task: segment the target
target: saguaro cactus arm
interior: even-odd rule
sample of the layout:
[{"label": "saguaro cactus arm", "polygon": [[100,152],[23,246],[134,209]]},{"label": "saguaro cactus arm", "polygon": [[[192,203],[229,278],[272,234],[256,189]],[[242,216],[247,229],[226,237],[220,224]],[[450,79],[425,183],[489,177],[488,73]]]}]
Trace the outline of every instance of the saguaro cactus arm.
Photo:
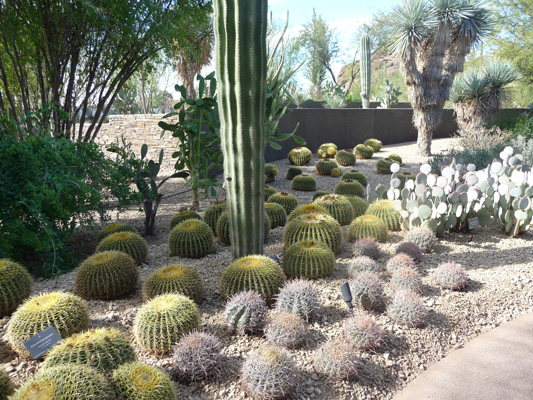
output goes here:
[{"label": "saguaro cactus arm", "polygon": [[362,34],[360,42],[360,59],[361,81],[361,88],[362,108],[370,108],[370,98],[371,76],[371,59],[370,40],[367,34]]}]

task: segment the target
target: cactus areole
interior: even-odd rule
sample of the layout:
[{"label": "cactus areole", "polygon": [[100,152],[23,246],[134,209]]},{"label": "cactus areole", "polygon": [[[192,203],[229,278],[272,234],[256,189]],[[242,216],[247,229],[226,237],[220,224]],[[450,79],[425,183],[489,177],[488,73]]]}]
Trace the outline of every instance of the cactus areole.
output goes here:
[{"label": "cactus areole", "polygon": [[264,155],[266,143],[265,121],[267,64],[266,39],[268,0],[214,0],[214,17],[217,80],[219,84],[219,100],[221,144],[224,158],[224,174],[233,254],[235,258],[251,254],[263,254],[264,231],[263,227]]}]

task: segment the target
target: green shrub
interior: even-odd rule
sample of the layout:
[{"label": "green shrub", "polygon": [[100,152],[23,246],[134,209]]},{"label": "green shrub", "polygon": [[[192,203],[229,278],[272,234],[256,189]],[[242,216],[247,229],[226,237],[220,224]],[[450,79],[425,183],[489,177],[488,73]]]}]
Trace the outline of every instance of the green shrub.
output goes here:
[{"label": "green shrub", "polygon": [[10,258],[21,262],[32,259],[32,263],[26,263],[36,274],[48,277],[71,270],[77,265],[77,259],[72,249],[68,247],[68,242],[77,227],[91,225],[101,217],[104,218],[117,199],[120,208],[129,205],[134,198],[127,177],[123,176],[115,163],[107,159],[94,143],[71,142],[65,139],[56,139],[49,137],[30,137],[22,141],[16,141],[4,134],[0,139],[0,247],[0,258]]},{"label": "green shrub", "polygon": [[450,164],[451,160],[454,159],[459,163],[468,164],[472,163],[476,166],[478,170],[485,168],[495,159],[499,159],[499,155],[506,146],[506,144],[499,143],[485,148],[480,148],[470,147],[462,149],[454,148],[448,151],[447,154],[437,154],[432,157],[429,162],[431,165],[433,173],[440,173],[441,166]]},{"label": "green shrub", "polygon": [[8,259],[0,259],[0,318],[10,314],[16,310],[19,305],[31,294],[33,280],[30,275],[23,266]]}]

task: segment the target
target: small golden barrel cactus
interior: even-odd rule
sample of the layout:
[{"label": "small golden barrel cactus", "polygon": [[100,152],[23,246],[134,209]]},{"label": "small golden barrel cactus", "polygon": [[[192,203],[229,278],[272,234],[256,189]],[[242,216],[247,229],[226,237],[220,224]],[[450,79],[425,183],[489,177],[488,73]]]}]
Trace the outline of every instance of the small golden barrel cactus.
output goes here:
[{"label": "small golden barrel cactus", "polygon": [[312,240],[324,242],[335,254],[340,251],[342,244],[342,233],[340,224],[331,216],[321,213],[312,213],[299,216],[291,221],[286,225],[283,237],[283,242],[286,248],[300,241],[308,240]]},{"label": "small golden barrel cactus", "polygon": [[225,198],[224,200],[220,200],[210,204],[206,209],[203,217],[203,221],[208,224],[214,234],[216,234],[216,226],[218,219],[223,212],[227,210],[227,204]]},{"label": "small golden barrel cactus", "polygon": [[307,164],[311,161],[312,157],[312,153],[308,148],[304,147],[296,147],[289,152],[288,157],[289,162],[293,165],[300,166],[306,165]]},{"label": "small golden barrel cactus", "polygon": [[129,255],[139,264],[145,262],[148,255],[148,246],[146,241],[141,236],[136,233],[130,232],[118,232],[103,239],[98,245],[95,252],[114,251],[120,251]]},{"label": "small golden barrel cactus", "polygon": [[30,275],[23,266],[8,259],[0,259],[0,319],[4,316],[9,315],[16,310],[16,309],[31,293],[33,281]]},{"label": "small golden barrel cactus", "polygon": [[194,300],[197,304],[201,304],[203,299],[203,281],[197,270],[189,266],[176,264],[160,268],[155,271],[144,281],[142,293],[144,302],[163,294],[175,293],[184,295]]},{"label": "small golden barrel cactus", "polygon": [[[224,211],[219,218],[216,229],[216,235],[220,243],[227,246],[231,245],[230,233],[229,218],[228,211]],[[271,222],[267,212],[265,210],[264,221],[264,240],[267,241],[269,233],[271,229]]]},{"label": "small golden barrel cactus", "polygon": [[386,224],[379,218],[375,216],[369,215],[364,215],[357,218],[350,224],[348,232],[348,240],[353,241],[364,238],[371,238],[376,240],[379,242],[385,242],[388,237],[388,233]]},{"label": "small golden barrel cactus", "polygon": [[180,212],[173,217],[170,222],[170,230],[171,230],[180,223],[188,219],[197,219],[201,220],[202,218],[198,213],[192,210],[185,210]]},{"label": "small golden barrel cactus", "polygon": [[353,151],[357,159],[368,159],[372,158],[374,152],[372,148],[363,144],[358,144],[354,149]]},{"label": "small golden barrel cactus", "polygon": [[301,168],[297,166],[292,166],[294,167],[290,167],[287,172],[287,180],[291,180],[295,178],[297,176],[302,174],[303,172]]},{"label": "small golden barrel cactus", "polygon": [[136,316],[134,323],[133,330],[135,338],[139,345],[147,352],[157,355],[166,355],[170,353],[173,345],[178,342],[183,335],[199,327],[200,321],[200,314],[196,305],[192,300],[185,296],[177,294],[164,294],[153,299],[141,307]]},{"label": "small golden barrel cactus", "polygon": [[82,299],[72,294],[65,292],[48,292],[32,297],[22,304],[12,316],[8,324],[7,333],[8,341],[11,347],[20,355],[27,358],[32,357],[23,344],[26,340],[50,326],[54,326],[64,340],[65,339],[76,333],[86,330],[88,328],[89,318],[88,308]]},{"label": "small golden barrel cactus", "polygon": [[284,254],[282,262],[282,267],[288,278],[301,278],[315,279],[327,277],[333,273],[335,266],[335,255],[325,243],[313,240],[305,240],[291,245]]},{"label": "small golden barrel cactus", "polygon": [[335,161],[331,160],[319,160],[315,166],[317,174],[322,175],[331,175],[333,170],[333,169],[338,168],[338,164]]},{"label": "small golden barrel cactus", "polygon": [[169,246],[170,254],[185,258],[200,258],[204,257],[211,252],[214,246],[214,237],[210,227],[203,221],[194,219],[190,219],[179,224],[171,231],[169,239]]},{"label": "small golden barrel cactus", "polygon": [[367,209],[366,214],[375,216],[379,218],[384,221],[389,231],[401,231],[400,216],[399,212],[395,210],[390,200],[378,200],[378,201],[371,203]]},{"label": "small golden barrel cactus", "polygon": [[345,179],[347,180],[342,180],[336,185],[335,190],[335,194],[340,195],[353,195],[361,197],[365,196],[364,195],[364,188],[357,180]]},{"label": "small golden barrel cactus", "polygon": [[358,170],[353,169],[347,171],[342,174],[341,180],[347,180],[349,179],[358,181],[365,188],[368,184],[368,180],[365,174],[361,172]]},{"label": "small golden barrel cactus", "polygon": [[345,196],[351,204],[354,211],[354,218],[356,218],[360,216],[365,214],[367,209],[369,205],[367,201],[363,198],[355,195],[345,195]]},{"label": "small golden barrel cactus", "polygon": [[269,305],[274,295],[278,293],[280,287],[284,284],[286,277],[281,268],[274,260],[263,255],[251,255],[237,259],[226,268],[223,273],[220,280],[220,294],[224,299],[228,299],[239,292],[253,290],[260,294]]},{"label": "small golden barrel cactus", "polygon": [[365,141],[364,144],[365,145],[372,148],[374,152],[374,153],[380,151],[382,147],[382,143],[380,140],[373,138],[372,138]]},{"label": "small golden barrel cactus", "polygon": [[337,146],[333,143],[325,143],[321,145],[317,151],[317,155],[323,159],[328,158],[334,158],[336,154],[337,150]]},{"label": "small golden barrel cactus", "polygon": [[264,165],[265,181],[266,183],[270,183],[275,181],[275,177],[279,174],[279,171],[277,167],[273,164],[268,164],[268,163]]},{"label": "small golden barrel cactus", "polygon": [[277,190],[271,186],[269,185],[265,185],[264,190],[264,201],[267,202],[270,196],[277,193]]},{"label": "small golden barrel cactus", "polygon": [[403,162],[403,161],[400,155],[396,154],[393,153],[388,156],[388,158],[401,165]]},{"label": "small golden barrel cactus", "polygon": [[265,211],[270,219],[271,225],[271,229],[285,226],[287,219],[287,215],[284,208],[280,204],[276,203],[268,203],[268,201],[265,205]]},{"label": "small golden barrel cactus", "polygon": [[316,181],[314,177],[310,175],[304,174],[302,174],[297,176],[292,180],[291,187],[293,190],[302,191],[315,191],[316,189]]},{"label": "small golden barrel cactus", "polygon": [[376,172],[379,174],[391,174],[391,165],[395,163],[396,162],[389,158],[385,158],[378,160],[376,164]]},{"label": "small golden barrel cactus", "polygon": [[288,218],[288,221],[291,221],[297,217],[301,216],[302,215],[314,213],[324,213],[328,215],[329,215],[329,213],[325,207],[320,206],[316,204],[304,204],[306,205],[301,205],[299,206],[291,212]]},{"label": "small golden barrel cactus", "polygon": [[136,289],[139,272],[138,268],[132,257],[125,253],[118,251],[106,251],[95,254],[84,261],[77,270],[75,282],[76,292],[83,298],[89,300],[99,299],[104,300],[114,299],[125,295]]},{"label": "small golden barrel cactus", "polygon": [[345,196],[334,194],[336,195],[329,195],[323,196],[315,200],[313,203],[319,206],[321,206],[327,209],[329,214],[337,220],[341,226],[349,225],[354,218],[353,208],[349,200]]},{"label": "small golden barrel cactus", "polygon": [[349,149],[344,149],[346,150],[341,150],[336,153],[335,158],[336,162],[340,165],[345,166],[351,166],[356,164],[356,158],[353,152]]},{"label": "small golden barrel cactus", "polygon": [[118,223],[113,223],[105,226],[99,233],[98,238],[98,242],[99,242],[109,235],[120,232],[130,232],[137,233],[136,229],[126,224]]},{"label": "small golden barrel cactus", "polygon": [[128,339],[117,329],[109,328],[97,328],[81,333],[76,334],[64,340],[51,349],[47,355],[43,364],[43,368],[47,368],[59,365],[72,364],[84,365],[89,367],[93,367],[102,372],[110,372],[125,363],[135,360],[135,354],[132,346]]},{"label": "small golden barrel cactus", "polygon": [[159,368],[151,365],[138,362],[132,362],[123,365],[113,372],[112,381],[117,390],[118,397],[122,400],[177,400],[177,396],[174,385],[169,376]]},{"label": "small golden barrel cactus", "polygon": [[288,216],[298,205],[298,200],[294,195],[283,192],[279,192],[281,193],[276,193],[272,195],[268,198],[268,202],[272,204],[272,202],[280,204],[285,210]]}]

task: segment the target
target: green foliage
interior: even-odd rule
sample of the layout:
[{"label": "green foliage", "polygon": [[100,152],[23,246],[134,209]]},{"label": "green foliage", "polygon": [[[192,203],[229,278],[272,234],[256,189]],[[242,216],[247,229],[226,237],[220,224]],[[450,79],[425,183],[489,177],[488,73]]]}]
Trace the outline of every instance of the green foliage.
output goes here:
[{"label": "green foliage", "polygon": [[388,237],[387,225],[378,217],[370,215],[364,215],[357,218],[350,224],[347,237],[349,241],[353,241],[364,238],[371,238],[376,240],[379,242],[385,242]]},{"label": "green foliage", "polygon": [[503,130],[511,131],[513,137],[517,138],[518,136],[522,136],[528,139],[533,139],[533,114],[529,112],[524,112],[517,116],[504,113],[500,119],[501,120],[496,121],[496,125]]},{"label": "green foliage", "polygon": [[[229,215],[227,211],[224,211],[218,219],[217,224],[216,231],[216,235],[220,243],[224,245],[232,245],[231,241],[229,221]],[[264,240],[266,241],[270,232],[271,228],[271,221],[269,217],[267,212],[265,211],[263,222],[263,226]]]},{"label": "green foliage", "polygon": [[28,259],[33,261],[28,264],[36,274],[48,277],[70,270],[76,266],[76,257],[67,244],[77,227],[91,225],[98,217],[105,218],[113,202],[118,200],[119,210],[130,204],[133,197],[129,187],[129,182],[121,174],[114,163],[106,158],[94,143],[71,142],[65,139],[57,140],[47,136],[39,137],[31,137],[23,141],[17,141],[5,134],[0,139],[0,228],[0,257],[5,257],[20,261]]},{"label": "green foliage", "polygon": [[81,333],[76,334],[64,340],[52,348],[47,355],[43,364],[43,368],[48,368],[60,365],[71,364],[82,365],[94,368],[101,372],[110,372],[126,362],[135,361],[135,353],[133,348],[128,339],[119,331],[113,328],[97,328]]},{"label": "green foliage", "polygon": [[10,399],[15,400],[41,399],[54,400],[88,400],[96,398],[102,400],[112,400],[116,398],[115,390],[112,384],[108,382],[104,375],[93,368],[83,365],[60,365],[53,367],[40,369],[33,378],[26,381],[16,392]]},{"label": "green foliage", "polygon": [[175,366],[172,371],[180,380],[189,381],[195,381],[208,379],[214,377],[220,372],[219,367],[221,356],[220,352],[222,345],[218,338],[212,334],[194,331],[183,336],[179,342],[173,348],[173,362]]},{"label": "green foliage", "polygon": [[64,292],[48,292],[31,298],[21,305],[12,316],[8,325],[7,332],[8,341],[12,349],[16,351],[20,356],[27,358],[31,357],[23,342],[41,331],[48,326],[54,326],[63,339],[88,328],[89,320],[89,313],[86,304],[78,297],[72,294]]},{"label": "green foliage", "polygon": [[295,218],[286,225],[283,236],[283,243],[286,248],[298,242],[309,240],[324,242],[335,254],[339,252],[342,246],[342,233],[340,224],[332,217],[323,213],[317,213],[316,212],[299,216]]},{"label": "green foliage", "polygon": [[9,315],[17,309],[17,308],[31,293],[33,283],[33,279],[23,266],[8,259],[0,259],[0,318]]},{"label": "green foliage", "polygon": [[13,394],[14,390],[12,383],[7,373],[4,369],[0,369],[0,400],[6,400],[9,398],[6,396]]},{"label": "green foliage", "polygon": [[300,175],[299,175],[294,178],[291,184],[291,188],[294,190],[301,191],[315,191],[316,189],[316,181],[314,177],[310,175],[304,174]]},{"label": "green foliage", "polygon": [[279,171],[277,167],[273,164],[268,164],[268,163],[264,165],[265,182],[268,183],[274,182],[275,178],[279,173]]},{"label": "green foliage", "polygon": [[524,156],[523,164],[527,165],[533,165],[533,139],[527,139],[523,136],[519,136],[515,139],[512,139],[510,144],[516,151]]},{"label": "green foliage", "polygon": [[427,310],[423,300],[417,293],[410,291],[400,290],[393,295],[392,300],[387,309],[387,314],[394,322],[411,327],[418,327],[424,324],[427,313]]},{"label": "green foliage", "polygon": [[272,344],[288,348],[295,348],[301,345],[305,340],[309,332],[306,323],[303,318],[298,315],[291,312],[281,311],[273,311],[267,318],[267,324],[265,330],[265,338]]},{"label": "green foliage", "polygon": [[227,206],[225,199],[224,200],[220,200],[210,204],[205,210],[203,219],[210,227],[214,234],[216,234],[216,227],[218,219],[222,213],[226,210]]},{"label": "green foliage", "polygon": [[185,211],[181,211],[172,218],[170,224],[170,230],[171,230],[180,223],[188,219],[197,219],[201,220],[202,218],[198,213],[192,210],[183,210]]},{"label": "green foliage", "polygon": [[356,145],[353,151],[357,158],[360,159],[368,159],[372,158],[374,152],[372,148],[363,144],[360,144]]},{"label": "green foliage", "polygon": [[346,195],[362,197],[364,196],[364,189],[362,185],[356,180],[344,179],[335,186],[335,194],[340,195]]},{"label": "green foliage", "polygon": [[292,278],[299,278],[316,279],[328,277],[332,274],[335,268],[335,256],[332,251],[325,243],[313,240],[305,240],[291,245],[286,251],[282,260],[282,268],[287,277]]},{"label": "green foliage", "polygon": [[371,203],[366,211],[366,214],[375,216],[381,219],[386,224],[387,230],[392,231],[398,231],[401,229],[400,222],[400,216],[399,212],[395,210],[393,206],[391,201],[387,200],[378,200],[378,201]]},{"label": "green foliage", "polygon": [[356,164],[356,158],[354,154],[351,150],[347,149],[343,150],[341,150],[336,153],[335,158],[336,162],[340,165],[345,166],[351,166]]},{"label": "green foliage", "polygon": [[290,180],[294,179],[297,175],[301,175],[303,173],[301,168],[296,166],[292,166],[294,167],[289,167],[287,174],[287,179]]},{"label": "green foliage", "polygon": [[385,295],[382,282],[378,273],[373,271],[362,271],[349,281],[350,288],[354,302],[362,306],[366,310],[373,310],[377,311],[382,310],[385,304]]},{"label": "green foliage", "polygon": [[317,174],[322,175],[332,175],[332,171],[339,166],[337,164],[335,161],[331,160],[321,160],[317,162],[316,166],[316,170]]},{"label": "green foliage", "polygon": [[271,224],[271,229],[285,226],[287,219],[287,215],[284,209],[280,204],[274,203],[265,203],[265,211],[267,214]]},{"label": "green foliage", "polygon": [[148,255],[148,246],[146,241],[136,233],[130,232],[119,232],[108,236],[101,241],[96,248],[96,252],[116,251],[125,253],[134,259],[137,264],[140,264],[145,262]]},{"label": "green foliage", "polygon": [[451,290],[460,290],[466,287],[468,283],[468,275],[466,271],[460,264],[456,263],[449,262],[440,264],[433,272],[433,276],[438,285],[446,289]]},{"label": "green foliage", "polygon": [[210,227],[203,221],[195,219],[189,219],[178,224],[171,232],[169,238],[169,246],[170,254],[186,258],[200,258],[204,257],[211,252],[214,246],[214,237]]},{"label": "green foliage", "polygon": [[137,231],[136,229],[128,225],[120,223],[112,223],[107,225],[99,232],[98,237],[98,242],[99,242],[109,235],[120,232],[132,232],[136,233]]},{"label": "green foliage", "polygon": [[285,210],[288,216],[298,205],[298,200],[294,195],[283,192],[275,193],[268,198],[268,202],[272,202],[280,204]]},{"label": "green foliage", "polygon": [[312,153],[308,148],[304,147],[296,147],[289,152],[288,157],[289,162],[293,165],[300,166],[306,165],[307,164],[311,161],[312,157]]},{"label": "green foliage", "polygon": [[118,298],[131,292],[136,289],[139,271],[133,258],[125,252],[119,251],[103,251],[95,254],[84,261],[77,270],[75,282],[76,292],[83,298],[89,300],[101,299],[102,300],[108,300]]},{"label": "green foliage", "polygon": [[142,291],[143,297],[143,301],[147,301],[162,294],[180,294],[188,297],[193,300],[198,304],[201,304],[203,300],[203,281],[198,271],[191,267],[186,265],[180,265],[176,264],[157,269],[153,273],[149,275],[143,285]]},{"label": "green foliage", "polygon": [[248,333],[252,334],[260,332],[263,328],[265,323],[265,317],[268,309],[265,301],[261,295],[252,290],[238,292],[231,297],[226,304],[224,314],[224,318],[231,331],[235,331],[242,335]]},{"label": "green foliage", "polygon": [[374,153],[378,152],[381,150],[382,146],[382,142],[380,140],[373,138],[369,138],[371,139],[367,139],[364,143],[364,145],[372,148]]},{"label": "green foliage", "polygon": [[158,400],[163,399],[174,400],[178,399],[175,389],[174,384],[168,375],[159,368],[155,366],[138,362],[131,362],[123,365],[114,371],[111,380],[115,387],[119,398],[125,400]]},{"label": "green foliage", "polygon": [[140,308],[134,321],[133,332],[137,342],[143,350],[156,355],[164,355],[169,354],[174,344],[178,342],[183,335],[199,327],[200,323],[200,314],[198,308],[194,302],[186,296],[178,294],[163,294],[151,300]]},{"label": "green foliage", "polygon": [[352,170],[354,169],[347,171],[342,175],[341,180],[345,180],[349,179],[358,181],[364,188],[368,185],[368,181],[366,176],[365,174],[357,170]]},{"label": "green foliage", "polygon": [[288,282],[282,287],[276,299],[275,309],[279,311],[286,311],[294,313],[302,317],[307,323],[315,318],[316,318],[320,309],[320,296],[318,291],[314,284],[311,281],[303,279],[297,279]]},{"label": "green foliage", "polygon": [[315,352],[313,356],[313,364],[316,371],[320,374],[328,377],[333,380],[339,380],[344,379],[349,380],[357,376],[359,363],[359,352],[356,346],[351,343],[346,341],[342,338],[332,338],[323,343]]},{"label": "green foliage", "polygon": [[250,255],[236,260],[225,269],[220,280],[220,293],[223,298],[227,299],[239,292],[251,290],[255,291],[261,295],[265,300],[267,304],[271,304],[274,296],[286,280],[285,275],[280,267],[275,261],[268,257],[261,255]]},{"label": "green foliage", "polygon": [[349,225],[354,218],[354,211],[352,206],[349,200],[345,196],[334,194],[336,195],[328,195],[320,197],[313,202],[315,204],[322,207],[326,208],[329,214],[337,220],[341,226]]}]

